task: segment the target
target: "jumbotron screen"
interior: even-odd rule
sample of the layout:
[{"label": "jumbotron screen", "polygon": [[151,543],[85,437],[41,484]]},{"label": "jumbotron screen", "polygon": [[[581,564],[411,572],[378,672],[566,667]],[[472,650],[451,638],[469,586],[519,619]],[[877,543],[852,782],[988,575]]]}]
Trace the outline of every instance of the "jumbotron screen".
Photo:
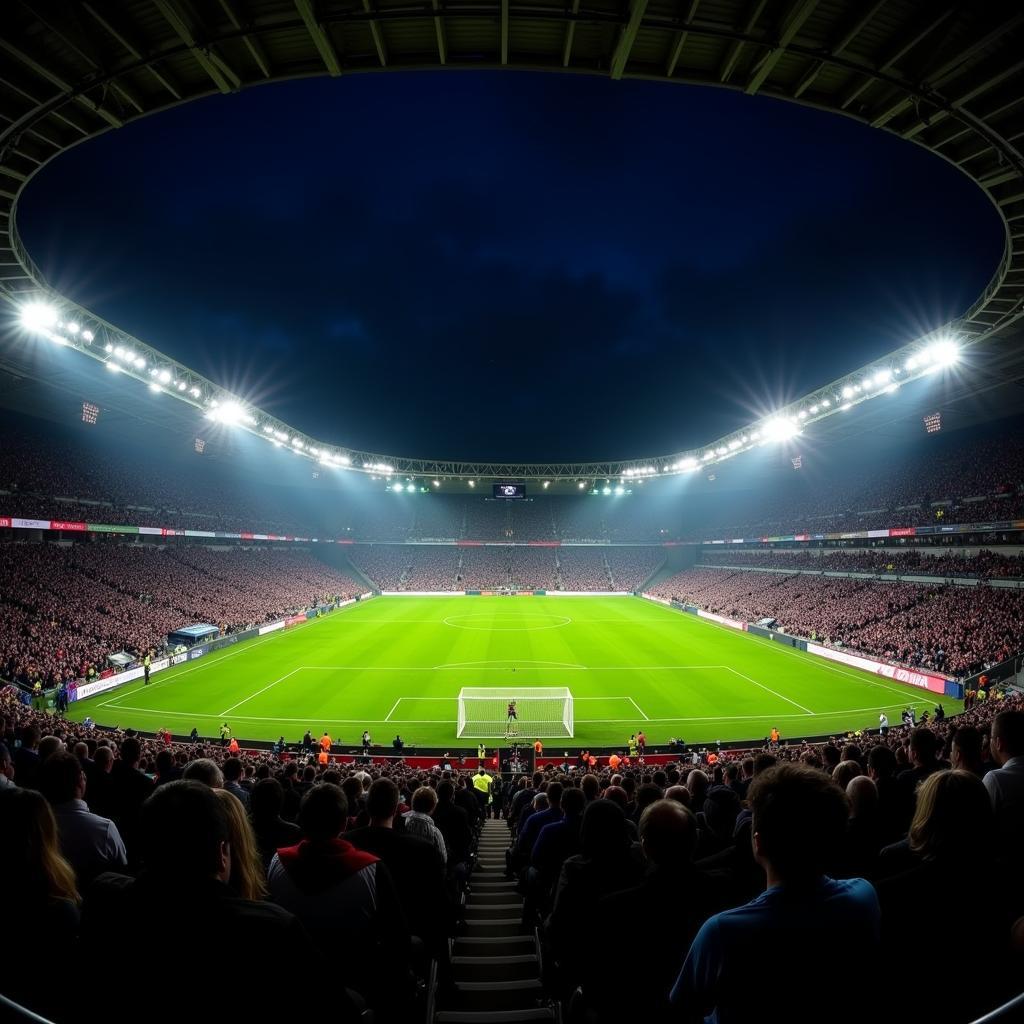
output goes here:
[{"label": "jumbotron screen", "polygon": [[493,497],[510,499],[526,497],[526,485],[522,483],[493,483]]}]

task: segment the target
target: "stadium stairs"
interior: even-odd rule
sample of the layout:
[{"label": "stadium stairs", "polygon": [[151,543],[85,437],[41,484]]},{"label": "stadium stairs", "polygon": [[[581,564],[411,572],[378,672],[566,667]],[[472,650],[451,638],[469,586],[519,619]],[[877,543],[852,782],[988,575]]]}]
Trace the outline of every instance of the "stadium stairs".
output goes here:
[{"label": "stadium stairs", "polygon": [[453,984],[438,1000],[443,1005],[432,1013],[433,1024],[525,1024],[545,1021],[560,1022],[559,1010],[546,998],[540,978],[540,962],[538,942],[534,929],[523,922],[523,899],[516,891],[516,882],[505,877],[505,853],[510,835],[505,820],[489,819],[484,822],[478,845],[477,863],[470,880],[462,930],[454,942],[451,960]]},{"label": "stadium stairs", "polygon": [[369,592],[376,592],[378,589],[377,585],[349,559],[346,559],[345,563],[342,568],[345,572],[364,585]]}]

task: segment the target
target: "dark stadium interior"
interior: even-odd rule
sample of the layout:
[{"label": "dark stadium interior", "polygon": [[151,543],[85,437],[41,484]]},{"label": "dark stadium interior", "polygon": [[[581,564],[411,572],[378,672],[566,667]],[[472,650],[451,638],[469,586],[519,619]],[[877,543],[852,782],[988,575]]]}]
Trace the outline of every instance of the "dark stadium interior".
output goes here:
[{"label": "dark stadium interior", "polygon": [[[33,1022],[325,1018],[363,1024],[605,1024],[627,1021],[1007,1024],[1024,1019],[1024,17],[1020,4],[874,0],[576,0],[571,4],[379,0],[10,0],[0,6],[0,898],[7,930],[0,965],[0,1021]],[[208,734],[120,728],[108,698],[166,680],[167,721],[192,724],[175,684],[197,657],[216,700],[226,670],[209,653],[231,646],[282,672],[282,636],[324,644],[307,620],[454,597],[466,607],[543,607],[601,596],[749,644],[760,665],[785,648],[794,678],[811,662],[906,703],[865,707],[873,727],[826,734],[821,705],[746,740],[690,743],[666,724],[723,720],[650,717],[627,695],[643,720],[622,747],[581,748],[580,730],[519,735],[515,689],[497,699],[504,730],[477,737],[451,722],[452,747],[426,748],[344,715],[348,743],[273,715],[275,743],[245,735],[233,696]],[[508,663],[454,661],[401,668],[403,701],[451,701],[427,681],[440,669]],[[646,636],[605,627],[601,642],[629,649],[618,666],[544,662],[574,671],[638,669]],[[736,663],[655,667],[727,671],[785,701]],[[245,680],[246,702],[300,669]]]}]

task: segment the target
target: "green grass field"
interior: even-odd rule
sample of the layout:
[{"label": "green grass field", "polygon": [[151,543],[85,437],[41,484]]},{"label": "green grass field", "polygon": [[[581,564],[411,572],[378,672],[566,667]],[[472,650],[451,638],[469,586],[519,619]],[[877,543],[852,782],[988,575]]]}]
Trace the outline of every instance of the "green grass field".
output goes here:
[{"label": "green grass field", "polygon": [[[337,743],[354,746],[366,727],[377,744],[389,744],[396,732],[415,746],[456,746],[456,695],[463,686],[568,686],[575,699],[575,746],[620,744],[641,727],[654,747],[678,735],[693,743],[763,738],[776,725],[784,738],[876,727],[883,708],[895,724],[903,707],[932,708],[938,698],[928,692],[839,665],[633,597],[391,597],[359,603],[295,629],[253,640],[155,675],[149,687],[137,682],[71,705],[71,718],[93,717],[98,724],[185,733],[195,726],[208,737],[226,720],[239,738],[298,740],[308,727],[316,736],[327,728]],[[947,711],[957,710],[957,702],[945,700]]]}]

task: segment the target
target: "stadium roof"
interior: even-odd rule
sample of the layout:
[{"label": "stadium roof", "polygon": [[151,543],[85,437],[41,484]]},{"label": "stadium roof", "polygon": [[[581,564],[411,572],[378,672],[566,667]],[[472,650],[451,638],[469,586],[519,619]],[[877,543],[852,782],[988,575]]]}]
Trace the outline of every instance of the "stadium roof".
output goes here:
[{"label": "stadium roof", "polygon": [[[925,147],[958,167],[985,191],[1004,223],[1004,254],[983,294],[947,332],[973,347],[974,372],[960,397],[1010,390],[1014,402],[1024,370],[1020,328],[1024,310],[1024,10],[1016,3],[965,4],[932,0],[622,0],[368,0],[344,3],[333,0],[80,0],[6,0],[0,50],[0,294],[16,303],[46,291],[46,283],[16,234],[17,197],[42,165],[77,143],[140,117],[205,95],[288,78],[398,69],[507,67],[712,85],[788,100],[849,116]],[[365,471],[382,467],[419,475],[535,477],[585,477],[673,471],[686,459],[714,461],[744,449],[751,427],[686,453],[619,462],[525,465],[406,459],[327,446],[251,409],[255,422],[241,425],[300,441],[302,454],[332,454]],[[63,335],[64,343],[110,362],[117,346],[133,353],[124,371],[159,387],[161,371],[170,375],[173,395],[206,410],[227,397],[214,383],[70,303],[60,303],[65,315],[89,321],[96,341]],[[887,370],[916,376],[904,367],[936,339],[924,339],[775,412],[775,424],[830,419],[823,431],[842,430],[834,398]]]}]

